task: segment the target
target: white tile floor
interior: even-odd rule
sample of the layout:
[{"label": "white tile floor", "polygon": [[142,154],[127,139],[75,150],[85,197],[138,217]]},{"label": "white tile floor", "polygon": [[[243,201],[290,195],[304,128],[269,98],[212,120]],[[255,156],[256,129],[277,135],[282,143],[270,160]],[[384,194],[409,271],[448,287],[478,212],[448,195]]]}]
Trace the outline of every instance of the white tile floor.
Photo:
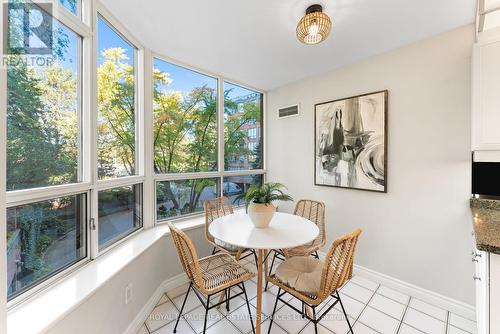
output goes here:
[{"label": "white tile floor", "polygon": [[[359,276],[355,276],[340,291],[346,311],[356,334],[371,334],[376,333],[393,334],[476,334],[476,323],[472,320],[463,317],[371,281]],[[137,334],[169,334],[173,332],[173,328],[188,285],[186,284],[165,293],[160,299],[157,305]],[[223,307],[211,309],[207,321],[207,334],[247,334],[252,332],[247,309],[243,298],[239,297],[231,301],[230,313]],[[291,309],[280,302],[272,329],[272,333],[283,334],[314,333],[314,326],[308,321],[303,319]],[[184,311],[185,317],[179,322],[177,333],[197,334],[202,332],[205,310],[191,291]],[[347,334],[348,326],[338,304],[320,321],[319,334]],[[263,318],[262,331],[266,334],[270,323],[268,319],[273,309],[277,287],[270,286],[269,291],[263,294]],[[245,284],[249,295],[252,313],[255,317],[256,295],[256,278]],[[253,271],[255,268],[250,261],[243,260],[244,265]],[[292,299],[290,303],[297,303]]]}]

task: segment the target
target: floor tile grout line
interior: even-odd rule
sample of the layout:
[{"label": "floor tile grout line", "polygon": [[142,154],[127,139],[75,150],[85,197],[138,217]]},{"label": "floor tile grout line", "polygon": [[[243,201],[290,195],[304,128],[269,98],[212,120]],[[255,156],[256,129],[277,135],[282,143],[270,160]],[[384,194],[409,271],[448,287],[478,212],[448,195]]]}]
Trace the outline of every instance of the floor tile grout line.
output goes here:
[{"label": "floor tile grout line", "polygon": [[429,334],[420,329],[415,327],[415,326],[405,323],[402,323],[405,325],[419,332],[425,334]]},{"label": "floor tile grout line", "polygon": [[400,322],[398,328],[396,332],[396,334],[400,333],[401,327],[402,329],[403,322],[409,308],[410,303],[412,298],[412,296],[409,296],[409,298],[407,304],[406,303],[405,308]]},{"label": "floor tile grout line", "polygon": [[[180,312],[180,310],[174,302],[173,299],[178,298],[178,297],[184,295],[181,293],[180,295],[172,299],[168,295],[167,293],[167,298],[171,301],[173,305],[176,309],[178,312],[178,318],[181,318],[181,320],[184,320],[187,325],[192,331],[195,334],[197,334],[196,330],[192,327],[190,323],[184,317]],[[184,293],[185,293],[188,291],[186,290]],[[168,325],[167,323],[165,326]],[[187,312],[192,312],[190,311],[189,311]],[[178,319],[174,320],[177,321],[177,320]],[[189,290],[189,287],[188,288]]]},{"label": "floor tile grout line", "polygon": [[[377,287],[377,292],[374,292],[377,294],[384,297],[389,299],[402,305],[408,306],[412,309],[420,312],[424,314],[442,322],[446,322],[441,319],[440,319],[435,316],[418,309],[408,305],[410,298],[406,304],[401,303],[401,302],[383,294],[379,293]],[[418,298],[416,298],[412,296],[407,296],[412,299],[417,300],[432,306],[440,309],[446,312],[451,312],[440,307],[429,303],[425,301]],[[374,291],[354,281],[350,280],[349,282],[363,288],[367,290]],[[355,300],[359,302],[363,302],[353,297],[347,293],[343,292],[346,295]],[[380,310],[378,310],[385,314],[387,314]],[[399,291],[393,289],[394,291],[399,292]],[[468,320],[471,320],[464,317],[462,317]],[[383,286],[380,283],[379,286]]]},{"label": "floor tile grout line", "polygon": [[[408,307],[413,310],[423,314],[434,319],[435,320],[437,320],[446,325],[446,320],[443,321],[443,320],[436,317],[425,312],[415,308],[411,306]],[[450,311],[445,311],[448,312]]]},{"label": "floor tile grout line", "polygon": [[[412,325],[405,322],[404,321],[404,317],[403,317],[401,325],[402,326],[403,324],[421,333],[426,334],[428,334],[427,333],[420,329]],[[417,299],[411,296],[408,304],[408,309],[411,309],[421,313],[428,316],[426,313],[420,311],[409,306],[411,302],[411,300],[415,299]],[[432,317],[433,318],[443,323],[443,321],[439,319]],[[446,322],[445,324],[445,332],[446,330]],[[405,315],[406,317],[406,313],[405,311]],[[418,298],[417,300],[419,300]],[[448,310],[447,312],[449,312]]]},{"label": "floor tile grout line", "polygon": [[456,329],[460,330],[468,334],[474,334],[469,331],[462,328],[456,326],[450,323],[448,326],[448,327],[452,327]]},{"label": "floor tile grout line", "polygon": [[375,332],[380,334],[384,334],[382,333],[377,330],[373,328],[369,325],[368,325],[364,322],[360,320],[356,321],[356,324],[358,324],[358,323],[361,324]]},{"label": "floor tile grout line", "polygon": [[[439,309],[446,312],[451,312],[440,307],[429,303],[425,301],[415,297],[412,297],[412,300],[417,300],[431,306]],[[437,318],[437,317],[427,313],[414,307],[410,306],[410,308],[411,308],[422,313],[427,315],[433,318],[442,322],[445,322],[446,320],[442,321],[444,320]]]},{"label": "floor tile grout line", "polygon": [[[396,318],[393,316],[385,312],[384,311],[370,305],[369,304],[375,295],[381,295],[375,292],[374,292],[372,297],[369,299],[367,303],[365,303],[349,295],[344,292],[341,292],[350,298],[356,301],[365,305],[365,306],[361,312],[363,312],[366,307],[370,307],[370,308],[382,313],[393,319],[394,319],[397,321],[401,321],[401,319]],[[401,305],[407,307],[407,305],[403,304],[389,298],[390,300],[396,302]]]},{"label": "floor tile grout line", "polygon": [[[402,303],[402,302],[391,297],[383,294],[379,292],[378,291],[377,295],[381,296],[395,302],[405,306],[408,304],[408,300],[406,303]],[[408,296],[407,296],[408,298],[410,297]]]},{"label": "floor tile grout line", "polygon": [[[391,300],[392,301],[396,302],[402,305],[407,305],[406,303],[402,303],[398,300],[394,299],[379,292],[376,292],[376,294],[377,294]],[[348,281],[351,283],[368,290],[373,291],[374,291],[353,281]],[[399,291],[392,289],[393,290],[399,293],[400,293]],[[381,284],[379,283],[379,286],[384,286]],[[406,296],[405,294],[401,293],[402,294]],[[383,287],[389,288],[385,286]]]},{"label": "floor tile grout line", "polygon": [[364,305],[363,309],[361,311],[357,317],[352,325],[354,328],[354,326],[358,321],[362,323],[364,325],[378,333],[379,333],[378,331],[371,327],[363,323],[360,319],[363,314],[371,301],[379,289],[381,285],[382,284],[378,284],[377,288],[373,291],[372,291],[373,293],[370,298],[366,303],[363,303]]},{"label": "floor tile grout line", "polygon": [[[349,282],[365,289],[370,291],[374,292],[376,291],[363,285],[352,280],[352,279],[350,280],[349,281]],[[379,285],[378,286],[382,284],[377,283],[375,283]]]}]

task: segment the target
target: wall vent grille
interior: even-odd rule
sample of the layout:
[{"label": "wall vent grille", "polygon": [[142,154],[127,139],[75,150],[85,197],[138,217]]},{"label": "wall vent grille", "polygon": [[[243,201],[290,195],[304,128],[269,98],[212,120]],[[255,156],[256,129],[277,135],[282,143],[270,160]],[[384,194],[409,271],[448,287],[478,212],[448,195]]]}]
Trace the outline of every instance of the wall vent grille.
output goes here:
[{"label": "wall vent grille", "polygon": [[278,111],[278,118],[284,118],[288,117],[297,116],[299,113],[299,105],[297,104],[295,105],[293,105],[279,108]]}]

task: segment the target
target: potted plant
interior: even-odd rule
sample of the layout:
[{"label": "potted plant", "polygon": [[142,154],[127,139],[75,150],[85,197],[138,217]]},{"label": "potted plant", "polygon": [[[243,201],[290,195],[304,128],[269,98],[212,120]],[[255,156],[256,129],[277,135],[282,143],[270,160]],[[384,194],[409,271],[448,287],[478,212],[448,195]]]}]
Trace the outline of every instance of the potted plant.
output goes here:
[{"label": "potted plant", "polygon": [[282,184],[269,182],[264,184],[260,187],[254,186],[255,185],[250,186],[246,194],[242,194],[237,197],[237,200],[246,199],[246,208],[252,222],[258,228],[263,228],[268,227],[273,216],[276,211],[276,207],[271,203],[274,201],[293,201],[292,197],[281,190],[286,187]]}]

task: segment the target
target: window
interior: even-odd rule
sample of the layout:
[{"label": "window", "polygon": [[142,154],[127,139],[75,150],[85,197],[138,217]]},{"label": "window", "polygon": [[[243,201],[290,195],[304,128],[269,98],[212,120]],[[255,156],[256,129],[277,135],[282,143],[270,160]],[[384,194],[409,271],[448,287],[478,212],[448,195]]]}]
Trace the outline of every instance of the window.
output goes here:
[{"label": "window", "polygon": [[7,210],[7,284],[9,300],[34,286],[44,280],[86,257],[87,248],[86,244],[86,194],[68,196],[12,207]]},{"label": "window", "polygon": [[248,138],[251,139],[257,139],[257,127],[252,127],[248,129]]},{"label": "window", "polygon": [[201,179],[181,180],[161,181],[156,183],[157,220],[165,220],[165,219],[187,215],[203,211],[203,202],[208,199],[212,199],[219,196],[218,184],[221,179],[213,178],[205,178]]},{"label": "window", "polygon": [[223,195],[227,197],[232,205],[235,206],[245,205],[246,202],[245,199],[238,199],[237,197],[241,195],[246,193],[251,185],[257,186],[261,186],[263,181],[263,174],[255,174],[253,175],[248,175],[232,176],[224,177],[223,188]]},{"label": "window", "polygon": [[[52,20],[52,30],[53,42],[50,54],[31,56],[18,54],[9,56],[7,85],[8,89],[7,126],[7,191],[74,183],[80,181],[78,161],[81,153],[80,144],[80,97],[79,89],[80,57],[79,52],[82,41],[80,36],[56,20]],[[15,26],[22,23],[11,18],[10,24],[11,34],[18,29],[24,29]]]},{"label": "window", "polygon": [[154,170],[158,174],[217,171],[217,79],[158,59],[154,59],[154,99],[153,103],[154,113]]},{"label": "window", "polygon": [[98,146],[97,150],[98,168],[98,179],[106,179],[127,176],[136,174],[136,85],[135,70],[136,48],[123,37],[102,17],[98,15],[98,58],[97,62],[98,114]]},{"label": "window", "polygon": [[[263,100],[263,94],[229,83],[224,83],[224,160],[225,170],[243,170],[262,169],[262,138],[259,130],[262,126]],[[249,145],[249,141],[256,144]]]},{"label": "window", "polygon": [[[83,37],[90,32],[75,25],[63,16],[55,18],[50,15],[58,15],[57,11],[43,3],[37,4],[30,2],[9,2],[8,23],[9,45],[7,60],[7,218],[7,282],[8,300],[13,299],[88,257],[87,205],[89,192],[82,191],[76,183],[83,181],[82,144],[83,140],[82,101]],[[30,28],[35,18],[47,23],[35,29]],[[80,1],[60,2],[65,6],[74,3],[76,11]],[[47,199],[45,189],[37,190],[37,188],[50,188],[51,198]]]},{"label": "window", "polygon": [[99,251],[109,246],[142,227],[142,203],[143,199],[142,192],[142,183],[137,185],[121,187],[100,191],[98,195],[98,211],[99,219],[98,224],[99,246]]}]

